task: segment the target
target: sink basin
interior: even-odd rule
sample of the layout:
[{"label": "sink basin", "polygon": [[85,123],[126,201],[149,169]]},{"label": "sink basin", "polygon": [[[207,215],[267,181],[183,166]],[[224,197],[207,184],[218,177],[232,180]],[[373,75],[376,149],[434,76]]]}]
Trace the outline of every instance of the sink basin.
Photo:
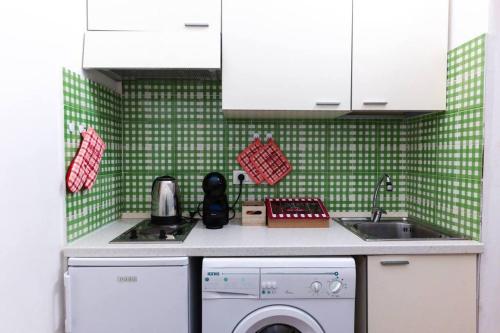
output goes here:
[{"label": "sink basin", "polygon": [[406,218],[384,218],[378,223],[371,222],[369,218],[334,218],[334,220],[361,238],[368,241],[375,240],[421,240],[466,239],[466,238],[426,225],[417,222],[417,221]]}]

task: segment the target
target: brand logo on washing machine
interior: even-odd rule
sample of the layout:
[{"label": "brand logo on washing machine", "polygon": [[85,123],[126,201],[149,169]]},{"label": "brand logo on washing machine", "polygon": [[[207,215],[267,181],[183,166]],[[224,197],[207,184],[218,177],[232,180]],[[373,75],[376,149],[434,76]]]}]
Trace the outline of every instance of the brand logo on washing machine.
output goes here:
[{"label": "brand logo on washing machine", "polygon": [[133,283],[138,281],[138,277],[136,276],[117,276],[117,282],[124,283]]},{"label": "brand logo on washing machine", "polygon": [[220,276],[220,272],[207,272],[207,275],[210,276]]}]

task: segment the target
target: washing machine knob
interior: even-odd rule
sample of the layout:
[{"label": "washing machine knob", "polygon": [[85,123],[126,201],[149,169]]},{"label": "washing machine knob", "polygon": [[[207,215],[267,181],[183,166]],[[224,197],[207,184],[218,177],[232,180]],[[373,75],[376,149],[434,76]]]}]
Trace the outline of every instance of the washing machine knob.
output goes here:
[{"label": "washing machine knob", "polygon": [[321,289],[322,288],[322,284],[318,281],[316,281],[312,283],[310,287],[311,287],[311,288],[314,293],[318,293]]},{"label": "washing machine knob", "polygon": [[342,283],[340,281],[334,280],[329,284],[329,288],[328,288],[330,293],[332,294],[336,294],[340,291],[342,287]]}]

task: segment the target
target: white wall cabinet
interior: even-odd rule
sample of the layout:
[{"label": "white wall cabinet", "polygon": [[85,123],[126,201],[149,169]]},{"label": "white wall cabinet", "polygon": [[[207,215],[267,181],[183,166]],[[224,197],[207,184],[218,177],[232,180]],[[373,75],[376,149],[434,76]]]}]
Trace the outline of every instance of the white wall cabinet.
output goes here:
[{"label": "white wall cabinet", "polygon": [[[226,115],[236,117],[254,115],[262,117],[269,115],[274,117],[284,110],[283,117],[291,117],[295,115],[310,117],[317,115],[324,117],[341,115],[350,112],[352,0],[299,0],[295,1],[279,0],[223,0],[222,87],[222,104]],[[246,113],[240,110],[251,110]]]},{"label": "white wall cabinet", "polygon": [[476,259],[476,255],[417,255],[399,256],[369,256],[367,260],[368,320],[368,333],[452,333],[476,333]]},{"label": "white wall cabinet", "polygon": [[226,115],[236,117],[336,117],[352,111],[380,112],[391,111],[442,111],[446,105],[446,79],[448,28],[448,0],[295,0],[222,0],[223,14],[221,18],[221,0],[88,0],[88,30],[85,41],[84,68],[119,69],[219,69],[221,65],[221,20],[222,24],[222,107]]},{"label": "white wall cabinet", "polygon": [[220,69],[221,17],[221,0],[88,0],[88,31],[85,36],[83,67],[91,69]]},{"label": "white wall cabinet", "polygon": [[162,32],[110,31],[90,31],[85,34],[85,41],[83,63],[83,68],[104,69],[162,69],[166,68],[173,69],[220,69],[220,34],[204,30],[192,31],[180,34],[174,34]]},{"label": "white wall cabinet", "polygon": [[352,110],[423,111],[433,111],[446,110],[446,79],[448,32],[448,0],[421,0],[417,1],[387,0],[354,0],[353,13],[353,47]]},{"label": "white wall cabinet", "polygon": [[220,33],[221,9],[221,0],[88,0],[88,30],[95,30],[100,31],[104,30],[115,31],[158,31],[181,32],[188,28],[210,28]]}]

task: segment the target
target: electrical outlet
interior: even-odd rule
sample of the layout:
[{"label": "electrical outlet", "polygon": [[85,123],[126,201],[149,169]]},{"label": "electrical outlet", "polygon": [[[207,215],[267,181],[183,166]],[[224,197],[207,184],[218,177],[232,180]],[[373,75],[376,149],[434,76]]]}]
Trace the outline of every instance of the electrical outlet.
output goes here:
[{"label": "electrical outlet", "polygon": [[243,181],[243,184],[246,185],[255,184],[245,171],[239,170],[233,170],[233,184],[238,185],[240,184],[238,177],[241,174],[245,177]]}]

